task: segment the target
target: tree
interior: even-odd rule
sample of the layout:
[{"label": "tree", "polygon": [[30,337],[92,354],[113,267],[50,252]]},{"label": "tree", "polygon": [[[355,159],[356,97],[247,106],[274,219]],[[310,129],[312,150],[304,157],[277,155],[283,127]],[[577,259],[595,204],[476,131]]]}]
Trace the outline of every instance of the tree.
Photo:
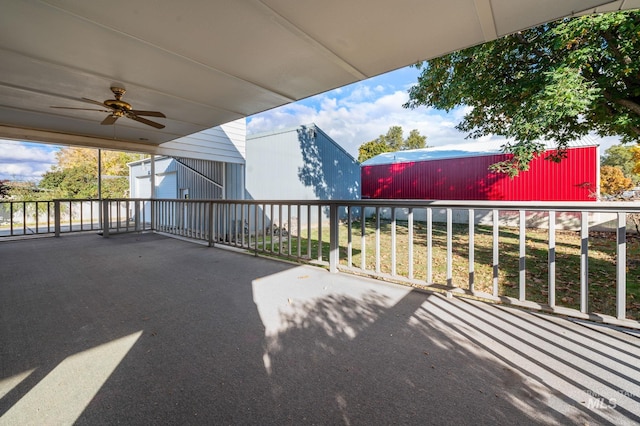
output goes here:
[{"label": "tree", "polygon": [[633,159],[635,163],[632,172],[636,174],[636,175],[640,175],[640,146],[633,146],[631,150],[633,157]]},{"label": "tree", "polygon": [[613,166],[602,166],[600,172],[600,190],[603,195],[618,195],[624,191],[633,187],[632,179],[625,177],[623,172],[619,167]]},{"label": "tree", "polygon": [[381,141],[378,139],[361,144],[359,148],[359,152],[358,161],[363,162],[378,155],[389,151],[389,148],[385,141]]},{"label": "tree", "polygon": [[10,190],[9,181],[7,180],[0,180],[0,199],[9,197]]},{"label": "tree", "polygon": [[385,135],[381,135],[377,138],[371,141],[361,144],[359,148],[359,154],[358,161],[363,162],[377,155],[387,152],[393,152],[402,150],[413,149],[426,148],[426,136],[422,136],[417,129],[412,129],[407,139],[403,139],[403,130],[401,126],[391,126]]},{"label": "tree", "polygon": [[416,65],[421,71],[418,81],[409,91],[410,99],[404,106],[410,108],[425,105],[448,111],[462,105],[472,107],[456,127],[473,138],[489,135],[501,135],[513,141],[505,144],[504,150],[514,154],[513,162],[499,164],[496,169],[515,175],[520,170],[526,170],[530,161],[545,150],[540,140],[555,140],[560,154],[550,159],[560,161],[569,142],[594,131],[601,136],[618,135],[625,142],[640,142],[640,61],[636,58],[640,47],[640,11],[624,11],[560,20],[516,33],[484,44],[459,51]]},{"label": "tree", "polygon": [[405,140],[404,145],[406,149],[418,149],[426,147],[426,136],[422,136],[417,129],[412,129],[407,139]]},{"label": "tree", "polygon": [[618,145],[614,145],[606,150],[601,160],[601,166],[613,166],[621,169],[625,177],[630,178],[635,185],[640,181],[640,174],[634,171],[637,161],[634,157],[634,150],[637,150],[637,147],[633,147]]},{"label": "tree", "polygon": [[[56,153],[57,164],[49,171],[44,174],[39,187],[46,190],[47,198],[98,198],[98,154],[96,149],[70,147],[62,149]],[[128,170],[127,163],[138,159],[138,154],[110,151],[102,151],[102,197],[107,198],[121,198],[125,196],[129,186],[128,181]]]}]

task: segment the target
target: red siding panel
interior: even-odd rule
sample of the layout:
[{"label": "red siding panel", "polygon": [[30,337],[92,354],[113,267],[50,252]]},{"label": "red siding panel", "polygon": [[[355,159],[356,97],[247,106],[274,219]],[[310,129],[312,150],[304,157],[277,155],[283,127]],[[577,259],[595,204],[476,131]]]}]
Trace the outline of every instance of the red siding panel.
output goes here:
[{"label": "red siding panel", "polygon": [[509,158],[508,154],[487,155],[461,158],[431,160],[381,165],[363,166],[361,170],[362,198],[395,199],[483,200],[528,201],[596,201],[591,195],[597,189],[597,147],[569,148],[566,159],[559,163],[545,160],[545,154],[533,160],[529,170],[512,179],[503,174],[488,171],[490,165]]}]

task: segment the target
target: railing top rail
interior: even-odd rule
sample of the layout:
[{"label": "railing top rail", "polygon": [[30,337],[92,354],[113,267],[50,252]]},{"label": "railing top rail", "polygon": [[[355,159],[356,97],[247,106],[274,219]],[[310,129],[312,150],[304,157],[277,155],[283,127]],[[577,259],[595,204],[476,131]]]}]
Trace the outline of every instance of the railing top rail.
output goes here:
[{"label": "railing top rail", "polygon": [[216,200],[206,199],[153,199],[153,201],[178,201],[188,203],[212,202],[226,204],[267,205],[296,205],[329,206],[333,205],[342,206],[382,207],[417,208],[445,208],[489,210],[493,209],[504,210],[510,210],[579,212],[583,211],[596,212],[640,212],[640,202],[610,202],[606,201],[584,202],[549,202],[527,201],[483,201],[451,200],[403,200],[393,199],[339,200],[252,200],[232,199]]},{"label": "railing top rail", "polygon": [[[275,200],[271,199],[259,200],[233,199],[171,199],[129,198],[106,198],[102,200],[107,202],[126,201],[132,202],[163,201],[179,201],[185,203],[199,203],[208,202],[227,204],[264,205],[280,205],[341,206],[372,207],[386,208],[390,207],[407,208],[442,208],[490,210],[495,209],[504,211],[509,210],[579,212],[583,211],[596,212],[619,212],[640,213],[640,202],[624,201],[563,202],[515,201],[485,201],[451,200],[378,199],[352,200]],[[53,199],[48,202],[98,202],[98,199]],[[0,203],[22,203],[22,201],[8,200],[0,200]]]}]

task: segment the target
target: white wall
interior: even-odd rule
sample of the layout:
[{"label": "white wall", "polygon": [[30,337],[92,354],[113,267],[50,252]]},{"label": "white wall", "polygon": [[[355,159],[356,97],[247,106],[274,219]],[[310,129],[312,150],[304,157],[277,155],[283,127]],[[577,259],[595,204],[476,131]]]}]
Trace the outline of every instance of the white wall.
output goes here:
[{"label": "white wall", "polygon": [[231,122],[162,144],[157,149],[157,154],[176,157],[193,158],[239,164],[244,164],[246,159],[246,119],[242,119]]}]

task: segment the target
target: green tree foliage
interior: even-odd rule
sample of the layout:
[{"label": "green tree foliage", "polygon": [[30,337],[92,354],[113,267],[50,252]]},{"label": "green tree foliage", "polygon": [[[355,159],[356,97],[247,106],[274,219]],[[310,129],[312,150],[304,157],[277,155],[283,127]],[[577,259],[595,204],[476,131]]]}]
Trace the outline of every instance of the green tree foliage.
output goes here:
[{"label": "green tree foliage", "polygon": [[363,143],[359,148],[358,162],[363,162],[377,155],[387,152],[393,152],[402,150],[426,148],[426,136],[422,136],[417,129],[411,130],[409,136],[404,139],[402,126],[391,126],[385,135],[381,135],[377,138],[371,141]]},{"label": "green tree foliage", "polygon": [[636,147],[625,146],[621,145],[614,145],[607,149],[601,159],[601,166],[611,166],[620,168],[626,178],[631,179],[634,184],[640,183],[640,174],[633,171],[636,165],[636,160],[634,157],[634,151]]},{"label": "green tree foliage", "polygon": [[8,198],[10,190],[9,181],[5,180],[0,180],[0,199],[4,198]]},{"label": "green tree foliage", "polygon": [[624,191],[634,187],[630,178],[625,177],[623,172],[619,167],[613,166],[602,166],[600,173],[600,192],[604,195],[618,195]]},{"label": "green tree foliage", "polygon": [[514,153],[514,160],[508,164],[497,165],[496,169],[515,175],[520,170],[526,170],[531,159],[543,152],[544,147],[539,140],[556,140],[560,155],[550,158],[559,162],[569,141],[577,139],[591,132],[604,136],[617,135],[625,142],[640,142],[640,61],[637,56],[640,49],[640,11],[625,11],[566,19],[536,27],[477,46],[459,51],[416,65],[421,71],[418,81],[409,91],[410,99],[404,106],[410,108],[425,105],[448,111],[461,105],[472,106],[457,127],[474,139],[486,135],[502,135],[513,141],[504,146],[505,151]]},{"label": "green tree foliage", "polygon": [[640,175],[640,146],[636,146],[632,147],[631,151],[633,155],[633,159],[635,163],[632,172],[638,175]]},{"label": "green tree foliage", "polygon": [[[96,149],[70,147],[61,149],[56,155],[57,163],[52,169],[44,174],[39,186],[43,190],[47,198],[98,198],[98,153]],[[121,198],[126,196],[128,188],[128,168],[126,164],[139,158],[139,155],[121,152],[109,151],[102,151],[102,198]]]}]

